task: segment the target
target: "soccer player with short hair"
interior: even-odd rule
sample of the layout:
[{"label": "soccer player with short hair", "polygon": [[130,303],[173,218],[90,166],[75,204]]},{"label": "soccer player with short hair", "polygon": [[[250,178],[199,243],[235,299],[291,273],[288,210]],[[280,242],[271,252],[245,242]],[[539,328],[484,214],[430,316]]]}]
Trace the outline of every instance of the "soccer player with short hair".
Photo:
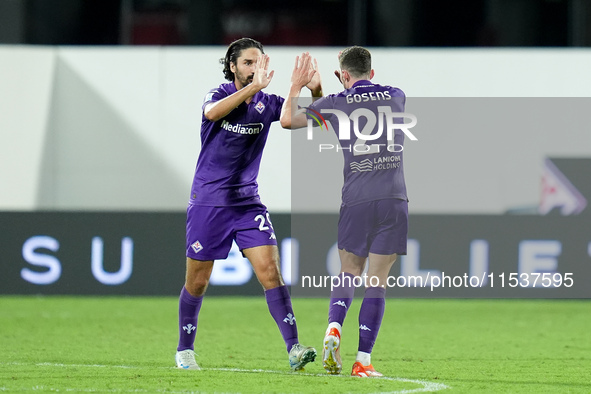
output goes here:
[{"label": "soccer player with short hair", "polygon": [[[307,108],[322,114],[327,122],[331,123],[338,137],[344,157],[344,181],[338,227],[338,245],[341,264],[340,285],[332,290],[328,314],[329,322],[323,344],[323,366],[329,374],[339,374],[342,369],[340,350],[342,325],[353,298],[355,288],[352,279],[361,275],[368,260],[367,278],[378,277],[378,283],[367,283],[359,315],[359,343],[357,356],[352,368],[352,376],[365,377],[383,376],[372,367],[371,354],[384,314],[386,285],[389,272],[398,255],[405,255],[407,250],[408,210],[402,158],[404,135],[400,129],[396,129],[388,136],[393,124],[402,124],[402,118],[394,118],[404,111],[405,95],[400,89],[371,82],[375,72],[371,67],[371,54],[367,49],[354,45],[339,53],[340,71],[334,71],[345,90],[317,100]],[[305,54],[293,70],[289,98],[297,98],[310,77],[307,71],[307,64],[312,60]],[[284,128],[306,127],[307,121],[305,113],[292,114],[293,99],[287,99],[282,108],[281,123]],[[365,139],[355,136],[353,129],[369,138]],[[338,116],[335,110],[340,111],[348,116]]]},{"label": "soccer player with short hair", "polygon": [[[242,38],[231,43],[224,58],[220,59],[225,77],[229,82],[209,91],[202,105],[201,150],[197,163],[187,210],[186,239],[186,280],[179,299],[179,340],[175,359],[178,369],[200,369],[195,360],[194,346],[198,316],[215,260],[227,258],[234,240],[244,255],[248,258],[264,290],[270,313],[278,326],[287,348],[291,368],[298,371],[316,358],[316,349],[299,345],[297,327],[289,293],[280,273],[277,241],[266,206],[262,204],[258,192],[257,178],[263,150],[271,123],[278,120],[284,98],[261,91],[272,81],[274,71],[268,72],[269,59],[260,43],[250,38]],[[313,95],[321,95],[321,82],[318,74],[307,83]]]}]

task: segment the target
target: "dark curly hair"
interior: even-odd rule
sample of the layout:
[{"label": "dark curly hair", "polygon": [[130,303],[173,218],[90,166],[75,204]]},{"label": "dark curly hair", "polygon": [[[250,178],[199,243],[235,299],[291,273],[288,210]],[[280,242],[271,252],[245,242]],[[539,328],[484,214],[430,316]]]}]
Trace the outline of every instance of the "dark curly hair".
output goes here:
[{"label": "dark curly hair", "polygon": [[219,62],[224,66],[223,71],[225,79],[229,81],[234,81],[234,74],[230,68],[230,63],[236,64],[237,59],[240,55],[243,50],[251,48],[258,48],[264,54],[263,45],[259,42],[250,38],[241,38],[231,43],[228,48],[225,57],[220,59]]}]

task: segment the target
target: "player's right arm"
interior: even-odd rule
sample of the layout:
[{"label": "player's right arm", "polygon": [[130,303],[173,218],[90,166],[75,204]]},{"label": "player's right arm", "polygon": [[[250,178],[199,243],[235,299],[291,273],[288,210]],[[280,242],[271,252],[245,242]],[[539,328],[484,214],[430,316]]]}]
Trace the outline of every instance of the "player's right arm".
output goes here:
[{"label": "player's right arm", "polygon": [[281,110],[280,121],[282,127],[288,129],[295,129],[305,127],[307,124],[307,120],[305,114],[292,115],[292,110],[293,104],[300,95],[302,88],[311,83],[315,73],[318,72],[312,66],[312,58],[307,52],[296,58],[294,69],[292,73],[290,89],[287,98],[285,99]]},{"label": "player's right arm", "polygon": [[268,72],[269,60],[269,56],[265,54],[257,58],[255,70],[253,77],[253,82],[232,94],[218,101],[207,104],[204,108],[204,116],[209,120],[214,122],[223,118],[239,105],[243,102],[254,96],[257,92],[268,86],[273,77],[274,71]]},{"label": "player's right arm", "polygon": [[204,116],[209,120],[213,122],[217,121],[223,118],[231,112],[235,108],[250,97],[254,96],[258,90],[254,90],[251,84],[218,101],[212,102],[206,105],[204,109]]}]

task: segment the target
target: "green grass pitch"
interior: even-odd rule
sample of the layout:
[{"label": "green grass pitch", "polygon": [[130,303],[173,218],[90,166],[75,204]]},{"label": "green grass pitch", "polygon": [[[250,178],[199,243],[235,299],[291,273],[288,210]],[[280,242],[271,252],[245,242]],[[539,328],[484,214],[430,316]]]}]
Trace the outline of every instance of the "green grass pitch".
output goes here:
[{"label": "green grass pitch", "polygon": [[[360,301],[354,301],[343,329],[342,353],[345,375],[329,376],[324,373],[320,360],[307,366],[304,373],[290,373],[283,341],[262,296],[253,298],[233,297],[206,297],[200,315],[196,346],[201,371],[186,371],[173,368],[177,339],[177,299],[173,297],[0,297],[0,392],[5,392],[206,393],[406,393],[439,391],[445,393],[591,393],[591,301],[530,300],[387,300],[385,317],[372,357],[373,365],[387,377],[379,379],[361,379],[348,377],[357,349],[357,317]],[[328,299],[293,299],[302,344],[314,345],[320,351],[326,323]]]}]

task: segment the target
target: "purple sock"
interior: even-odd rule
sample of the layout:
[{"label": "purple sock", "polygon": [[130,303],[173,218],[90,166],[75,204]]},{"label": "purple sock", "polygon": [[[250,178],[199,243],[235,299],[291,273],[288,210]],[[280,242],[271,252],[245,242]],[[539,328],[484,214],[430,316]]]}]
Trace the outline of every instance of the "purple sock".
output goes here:
[{"label": "purple sock", "polygon": [[381,287],[371,287],[366,288],[364,298],[360,309],[359,318],[359,342],[358,351],[369,353],[371,353],[379,331],[384,313],[385,307],[385,295],[386,289]]},{"label": "purple sock", "polygon": [[345,272],[339,275],[340,279],[339,286],[334,287],[331,292],[331,296],[328,315],[328,319],[329,323],[336,322],[342,326],[348,310],[351,304],[354,294],[355,288],[352,282],[355,277],[353,274]]},{"label": "purple sock", "polygon": [[296,320],[293,312],[290,295],[286,286],[285,285],[275,288],[266,290],[265,295],[269,310],[276,323],[278,326],[287,348],[288,353],[294,344],[298,343],[298,336]]},{"label": "purple sock", "polygon": [[194,344],[196,332],[198,316],[202,302],[203,296],[196,297],[192,296],[183,286],[179,300],[179,341],[177,351],[180,351],[188,349],[194,350]]}]

